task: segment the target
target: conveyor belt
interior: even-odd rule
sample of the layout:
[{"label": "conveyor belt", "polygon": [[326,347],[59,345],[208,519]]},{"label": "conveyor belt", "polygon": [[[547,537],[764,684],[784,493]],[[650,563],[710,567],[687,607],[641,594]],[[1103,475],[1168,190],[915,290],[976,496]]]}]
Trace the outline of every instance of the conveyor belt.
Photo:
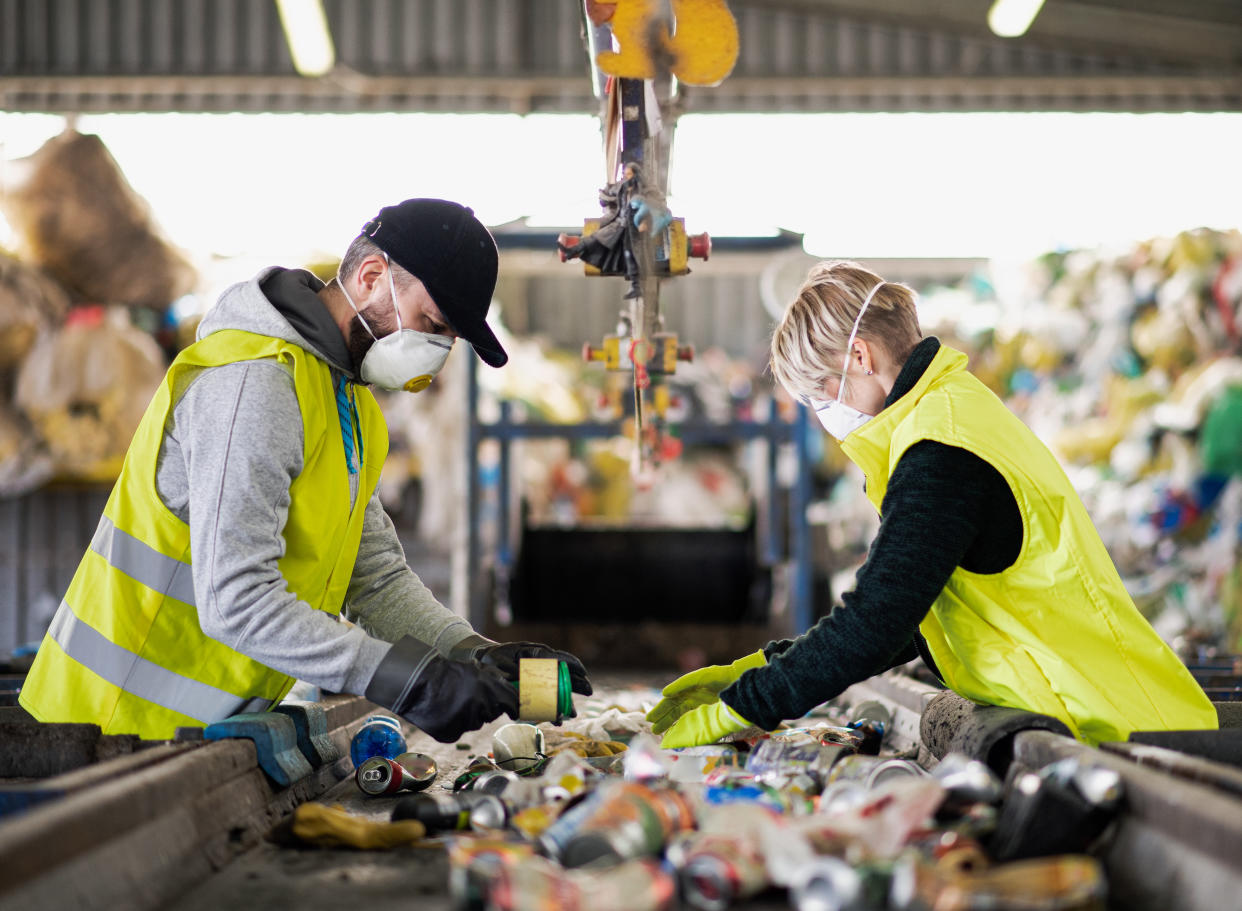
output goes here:
[{"label": "conveyor belt", "polygon": [[[267,909],[271,907],[396,909],[450,909],[447,860],[441,844],[379,852],[293,847],[266,839],[277,823],[305,800],[343,804],[350,812],[385,821],[398,797],[366,797],[354,785],[348,757],[320,769],[287,789],[276,788],[257,766],[254,748],[247,740],[168,744],[126,754],[40,781],[63,788],[65,794],[20,814],[0,818],[0,908],[157,909],[184,911]],[[1007,727],[1012,774],[1041,768],[1058,759],[1087,757],[1122,774],[1129,804],[1103,856],[1112,892],[1111,908],[1198,910],[1235,907],[1242,885],[1242,770],[1147,745],[1126,744],[1096,751],[1050,731]],[[889,747],[933,767],[948,742],[960,747],[962,739],[925,743],[926,708],[946,698],[942,691],[894,673],[852,688],[838,700],[843,707],[878,699],[892,714]],[[492,725],[466,738],[470,750],[438,743],[412,730],[409,748],[434,755],[441,768],[438,785],[447,785],[475,754],[488,751]],[[373,706],[360,699],[336,697],[327,702],[331,738],[343,748]],[[769,896],[734,906],[746,909],[788,908],[782,896]],[[619,676],[602,687],[628,682]]]}]

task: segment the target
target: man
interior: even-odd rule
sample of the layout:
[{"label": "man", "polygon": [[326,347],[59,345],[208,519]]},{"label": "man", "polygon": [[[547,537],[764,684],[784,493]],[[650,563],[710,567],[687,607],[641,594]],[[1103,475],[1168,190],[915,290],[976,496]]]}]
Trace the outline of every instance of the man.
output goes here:
[{"label": "man", "polygon": [[91,544],[47,633],[19,699],[39,721],[97,722],[106,733],[135,733],[150,739],[170,739],[178,726],[197,726],[278,703],[298,678],[332,691],[365,695],[446,743],[502,714],[517,715],[516,674],[519,657],[553,657],[568,662],[575,692],[592,692],[583,667],[574,656],[536,643],[494,643],[438,603],[410,568],[375,490],[389,443],[382,413],[366,385],[417,391],[428,386],[459,336],[490,366],[500,367],[508,358],[485,321],[498,271],[495,240],[468,208],[442,200],[412,199],[382,209],[350,246],[332,283],[325,285],[306,271],[271,268],[227,290],[200,325],[196,342],[177,356],[138,428]]}]

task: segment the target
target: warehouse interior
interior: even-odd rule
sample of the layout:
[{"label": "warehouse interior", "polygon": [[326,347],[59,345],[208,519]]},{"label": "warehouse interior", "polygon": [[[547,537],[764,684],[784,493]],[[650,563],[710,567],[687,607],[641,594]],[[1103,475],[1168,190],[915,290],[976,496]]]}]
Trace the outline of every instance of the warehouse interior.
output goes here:
[{"label": "warehouse interior", "polygon": [[[982,909],[1229,908],[1242,884],[1242,10],[1233,0],[7,0],[0,3],[0,906],[177,909],[366,905],[380,909]],[[371,383],[388,454],[371,482],[404,562],[458,626],[496,643],[540,643],[548,648],[513,662],[514,712],[496,708],[442,737],[409,704],[428,660],[471,666],[490,659],[431,650],[390,705],[372,685],[330,686],[276,666],[290,688],[251,711],[223,670],[180,678],[226,690],[240,709],[154,733],[105,711],[53,660],[75,661],[61,636],[73,597],[118,605],[132,577],[83,588],[113,526],[190,574],[194,513],[180,551],[153,550],[123,520],[166,377],[236,285],[277,264],[330,284],[358,231],[382,239],[377,212],[406,198],[449,199],[470,207],[499,253],[487,322],[508,362],[494,369],[461,337],[432,384],[415,395]],[[1013,661],[922,622],[921,656],[836,688],[778,724],[746,721],[735,700],[828,672],[770,645],[840,623],[872,553],[883,553],[883,483],[777,377],[771,339],[814,266],[856,262],[914,300],[920,332],[966,355],[969,373],[1051,454],[1142,637],[1116,625],[1107,644],[1046,646],[1074,681],[1095,679],[1110,707],[1159,703],[1158,684],[1108,679],[1111,656],[1142,653],[1148,673],[1166,658],[1209,721],[1134,723],[1096,737],[1081,723],[1087,684],[1039,679],[1056,702],[971,684],[945,657],[999,679]],[[1021,609],[1037,652],[1092,611],[1112,589],[1084,583],[1090,610],[1049,578],[1046,597]],[[714,723],[695,743],[670,747],[660,712]],[[582,662],[595,688],[571,692],[567,664],[535,665],[555,653]],[[339,627],[401,650],[345,606]],[[625,224],[624,259],[606,258],[609,226]],[[1076,575],[1089,578],[1093,551],[1067,544]]]}]

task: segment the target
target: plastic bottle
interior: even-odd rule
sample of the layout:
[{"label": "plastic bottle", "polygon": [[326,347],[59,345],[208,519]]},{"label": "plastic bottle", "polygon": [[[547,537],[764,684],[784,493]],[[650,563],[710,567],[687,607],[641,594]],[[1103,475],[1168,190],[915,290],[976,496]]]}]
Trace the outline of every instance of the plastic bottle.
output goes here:
[{"label": "plastic bottle", "polygon": [[375,715],[368,717],[352,739],[350,746],[350,757],[356,769],[365,761],[374,756],[378,756],[393,759],[407,751],[406,741],[398,720],[390,716]]}]

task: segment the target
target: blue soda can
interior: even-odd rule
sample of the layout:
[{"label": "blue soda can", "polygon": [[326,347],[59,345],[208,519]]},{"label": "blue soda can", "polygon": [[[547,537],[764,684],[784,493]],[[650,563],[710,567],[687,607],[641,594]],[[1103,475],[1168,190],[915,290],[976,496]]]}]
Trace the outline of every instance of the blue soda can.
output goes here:
[{"label": "blue soda can", "polygon": [[351,741],[350,748],[351,759],[356,769],[368,759],[375,756],[393,759],[407,751],[407,744],[399,722],[393,716],[376,716],[368,717]]}]

